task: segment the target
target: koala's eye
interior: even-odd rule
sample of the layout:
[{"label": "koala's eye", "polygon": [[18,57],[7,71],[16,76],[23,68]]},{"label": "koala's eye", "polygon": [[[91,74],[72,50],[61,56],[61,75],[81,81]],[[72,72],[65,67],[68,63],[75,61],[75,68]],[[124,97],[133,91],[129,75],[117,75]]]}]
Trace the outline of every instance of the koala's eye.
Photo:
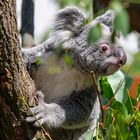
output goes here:
[{"label": "koala's eye", "polygon": [[101,47],[102,52],[105,52],[109,50],[109,46],[106,44],[102,44]]}]

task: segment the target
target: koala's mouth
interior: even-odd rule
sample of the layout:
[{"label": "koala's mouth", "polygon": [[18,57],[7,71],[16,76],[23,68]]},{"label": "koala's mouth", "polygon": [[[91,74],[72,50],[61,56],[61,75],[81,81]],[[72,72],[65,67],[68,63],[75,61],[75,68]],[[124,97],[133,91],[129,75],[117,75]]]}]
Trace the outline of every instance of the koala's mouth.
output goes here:
[{"label": "koala's mouth", "polygon": [[108,65],[113,66],[119,68],[121,67],[121,65],[117,63],[111,63]]},{"label": "koala's mouth", "polygon": [[120,65],[116,63],[109,63],[106,70],[107,70],[107,74],[112,74],[116,72],[116,71],[120,69],[121,65]]}]

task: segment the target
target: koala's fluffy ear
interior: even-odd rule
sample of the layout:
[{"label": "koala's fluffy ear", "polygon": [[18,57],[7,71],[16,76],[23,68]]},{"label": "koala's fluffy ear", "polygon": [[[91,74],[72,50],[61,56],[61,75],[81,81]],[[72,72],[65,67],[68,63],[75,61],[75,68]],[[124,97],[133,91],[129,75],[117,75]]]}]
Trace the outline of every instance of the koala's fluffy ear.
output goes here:
[{"label": "koala's fluffy ear", "polygon": [[54,46],[57,46],[57,44],[60,44],[68,40],[74,36],[84,25],[85,23],[85,19],[84,15],[78,8],[74,7],[68,7],[66,8],[65,8],[59,11],[56,15],[54,20],[53,29],[53,35],[52,33],[53,38],[51,38],[52,41],[50,42],[53,42]]},{"label": "koala's fluffy ear", "polygon": [[90,24],[90,26],[93,26],[98,23],[101,23],[107,26],[111,29],[112,27],[115,15],[115,12],[113,10],[109,10],[105,12],[105,13],[100,16],[99,16],[93,20]]},{"label": "koala's fluffy ear", "polygon": [[54,25],[54,32],[59,31],[69,31],[73,33],[77,32],[83,25],[85,21],[85,18],[83,14],[78,8],[74,7],[66,7],[68,8],[64,8],[64,9],[59,11],[56,16],[55,18]]}]

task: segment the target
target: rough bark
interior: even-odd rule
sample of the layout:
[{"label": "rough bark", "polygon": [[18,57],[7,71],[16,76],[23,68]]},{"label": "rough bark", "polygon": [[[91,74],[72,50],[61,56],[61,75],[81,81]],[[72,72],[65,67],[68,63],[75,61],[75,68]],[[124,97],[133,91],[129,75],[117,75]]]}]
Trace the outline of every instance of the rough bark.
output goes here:
[{"label": "rough bark", "polygon": [[28,100],[30,97],[30,105],[34,104],[33,98],[36,92],[35,86],[34,83],[29,76],[23,63],[20,54],[20,50],[18,36],[16,17],[16,0],[0,0],[0,140],[19,140],[26,139],[26,140],[30,139],[27,130],[26,124],[21,122],[20,120],[22,115],[26,109],[27,109],[24,100],[23,102],[23,97]]}]

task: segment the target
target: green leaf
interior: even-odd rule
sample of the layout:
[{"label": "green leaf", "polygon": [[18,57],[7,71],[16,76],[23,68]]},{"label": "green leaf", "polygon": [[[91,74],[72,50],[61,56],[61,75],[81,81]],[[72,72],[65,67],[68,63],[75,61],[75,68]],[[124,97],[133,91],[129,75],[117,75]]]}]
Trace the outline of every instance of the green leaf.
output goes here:
[{"label": "green leaf", "polygon": [[103,77],[100,79],[100,83],[101,89],[103,94],[101,94],[109,100],[113,95],[113,92],[111,87],[107,79],[107,77]]},{"label": "green leaf", "polygon": [[[116,91],[116,89],[117,89],[120,82],[121,81],[126,77],[124,75],[120,70],[118,71],[113,74],[109,76],[107,76],[108,82],[109,82],[111,87],[113,91],[113,95]],[[125,97],[126,99],[126,96],[127,92],[125,95],[124,91],[125,85],[125,80],[122,85],[119,89],[116,95],[115,94],[115,99],[123,103],[125,103],[123,101]]]},{"label": "green leaf", "polygon": [[105,127],[109,129],[112,119],[111,112],[110,108],[109,110],[108,108],[106,112],[105,123]]},{"label": "green leaf", "polygon": [[68,55],[66,54],[62,57],[64,58],[64,62],[69,66],[72,66],[73,64],[73,59]]},{"label": "green leaf", "polygon": [[128,116],[128,112],[127,109],[124,104],[114,99],[111,103],[110,106],[110,107],[118,113],[122,115],[123,117],[127,117]]},{"label": "green leaf", "polygon": [[129,126],[131,127],[129,128],[130,130],[130,134],[129,134],[131,139],[134,140],[132,139],[136,138],[136,134],[137,136],[136,132],[136,128],[134,124]]},{"label": "green leaf", "polygon": [[102,25],[98,24],[97,25],[91,28],[88,34],[88,38],[87,38],[89,45],[91,45],[97,41],[101,36],[101,30],[102,32],[101,26]]},{"label": "green leaf", "polygon": [[120,31],[122,32],[125,37],[128,33],[130,28],[129,21],[129,17],[127,12],[123,7],[122,3],[118,1],[111,1],[110,4],[110,8],[112,8],[115,12],[116,13],[114,21],[114,26],[115,30]]},{"label": "green leaf", "polygon": [[[128,132],[127,134],[128,130],[128,125],[126,120],[128,119],[127,111],[124,105],[114,99],[111,104],[109,110],[110,108],[110,113],[111,121],[109,127],[109,132],[110,134],[108,139],[113,139],[124,140],[128,139]],[[108,121],[107,119],[106,121]],[[113,129],[112,127],[113,125]]]},{"label": "green leaf", "polygon": [[138,125],[140,128],[140,110],[136,115],[136,117],[135,117]]},{"label": "green leaf", "polygon": [[117,137],[115,133],[115,129],[114,124],[110,124],[109,134],[109,138],[108,139],[112,140],[116,140],[116,136]]},{"label": "green leaf", "polygon": [[115,42],[116,34],[116,30],[113,30],[112,34],[111,35],[111,40],[113,44]]},{"label": "green leaf", "polygon": [[127,10],[121,10],[120,12],[116,13],[116,16],[114,20],[114,27],[117,31],[121,31],[125,37],[128,33],[130,28],[129,21],[129,17],[127,12],[125,11]]},{"label": "green leaf", "polygon": [[111,1],[110,3],[110,7],[117,13],[123,10],[122,4],[118,1]]},{"label": "green leaf", "polygon": [[132,114],[134,115],[132,115],[130,120],[131,120],[129,125],[130,127],[130,137],[134,138],[138,137],[138,140],[139,140],[140,134],[140,111],[137,111]]}]

